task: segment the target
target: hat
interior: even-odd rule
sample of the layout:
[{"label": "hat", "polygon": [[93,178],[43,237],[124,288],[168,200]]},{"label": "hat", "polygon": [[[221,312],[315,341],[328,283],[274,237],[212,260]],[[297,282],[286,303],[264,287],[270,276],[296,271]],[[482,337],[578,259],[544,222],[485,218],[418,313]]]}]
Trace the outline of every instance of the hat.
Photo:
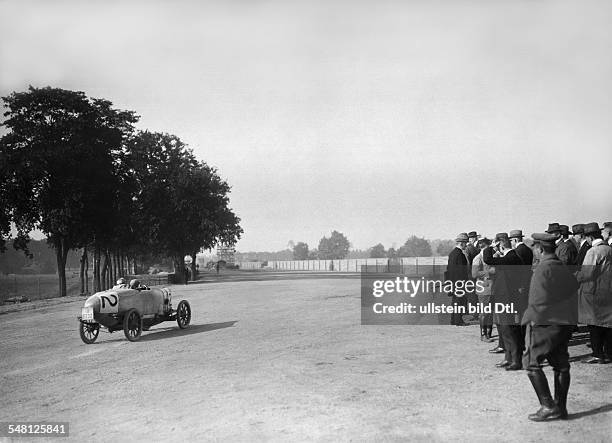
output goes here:
[{"label": "hat", "polygon": [[585,225],[583,224],[576,224],[572,226],[573,235],[574,234],[583,234]]},{"label": "hat", "polygon": [[590,223],[585,224],[584,229],[584,234],[587,235],[595,233],[599,233],[601,230],[597,222],[592,222]]},{"label": "hat", "polygon": [[612,228],[612,222],[605,222],[603,225],[603,226],[602,230],[606,228]]},{"label": "hat", "polygon": [[491,240],[486,237],[483,237],[479,239],[477,243],[479,245],[484,244],[488,246],[489,245],[492,243]]},{"label": "hat", "polygon": [[469,238],[477,238],[478,236],[477,232],[475,231],[471,231],[467,234]]},{"label": "hat", "polygon": [[561,233],[564,236],[571,235],[572,233],[567,225],[560,225]]},{"label": "hat", "polygon": [[498,241],[502,239],[508,240],[508,234],[504,232],[500,232],[502,233],[497,233],[495,236],[495,241]]},{"label": "hat", "polygon": [[531,235],[533,236],[532,237],[536,242],[553,247],[554,245],[555,247],[555,241],[559,239],[559,235],[557,234],[545,233],[535,233]]},{"label": "hat", "polygon": [[522,239],[524,237],[522,233],[522,230],[511,230],[508,237],[511,238],[518,238]]},{"label": "hat", "polygon": [[460,233],[455,240],[455,242],[467,242],[469,241],[467,233]]},{"label": "hat", "polygon": [[548,229],[544,232],[549,233],[561,232],[561,228],[559,224],[560,223],[550,223]]}]

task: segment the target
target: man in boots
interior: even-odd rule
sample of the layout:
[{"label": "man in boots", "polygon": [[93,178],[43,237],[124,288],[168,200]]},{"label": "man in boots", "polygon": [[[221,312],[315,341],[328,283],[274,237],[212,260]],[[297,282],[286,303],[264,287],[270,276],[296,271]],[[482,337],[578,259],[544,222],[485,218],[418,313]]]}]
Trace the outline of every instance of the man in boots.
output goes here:
[{"label": "man in boots", "polygon": [[[523,359],[523,363],[528,372],[528,376],[540,402],[541,407],[537,412],[528,416],[531,421],[544,421],[558,419],[566,419],[568,414],[566,404],[570,381],[570,370],[568,344],[577,323],[577,292],[578,284],[571,272],[555,254],[556,244],[560,234],[537,233],[532,235],[536,243],[534,250],[540,261],[532,276],[529,292],[528,305],[522,319],[522,324],[526,326],[526,349]],[[547,378],[541,367],[544,360],[548,360],[554,371],[554,399],[551,394]]]}]

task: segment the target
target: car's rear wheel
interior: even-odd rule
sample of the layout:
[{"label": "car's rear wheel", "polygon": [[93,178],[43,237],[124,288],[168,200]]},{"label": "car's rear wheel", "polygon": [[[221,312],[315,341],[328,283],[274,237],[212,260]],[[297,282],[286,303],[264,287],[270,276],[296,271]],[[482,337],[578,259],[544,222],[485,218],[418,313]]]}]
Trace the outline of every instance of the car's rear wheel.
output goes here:
[{"label": "car's rear wheel", "polygon": [[142,323],[142,319],[138,311],[134,309],[130,309],[124,316],[123,321],[123,327],[124,333],[126,337],[129,341],[136,341],[140,338],[142,331],[143,327]]},{"label": "car's rear wheel", "polygon": [[178,304],[177,311],[177,317],[176,315],[178,325],[180,329],[185,329],[190,324],[191,316],[191,310],[190,305],[187,301],[183,300]]},{"label": "car's rear wheel", "polygon": [[86,323],[80,321],[79,331],[82,341],[87,344],[93,344],[97,339],[99,334],[100,328],[100,324],[96,323]]}]

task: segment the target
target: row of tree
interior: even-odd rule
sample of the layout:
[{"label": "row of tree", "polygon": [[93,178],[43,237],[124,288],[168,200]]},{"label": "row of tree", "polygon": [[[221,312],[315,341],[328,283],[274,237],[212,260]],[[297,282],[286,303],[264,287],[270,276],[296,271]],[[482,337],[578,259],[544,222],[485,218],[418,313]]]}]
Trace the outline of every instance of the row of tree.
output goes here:
[{"label": "row of tree", "polygon": [[331,259],[343,259],[348,255],[350,248],[350,242],[344,234],[334,230],[329,237],[323,236],[319,242],[318,249],[309,250],[308,244],[304,242],[299,242],[293,246],[293,260],[322,259],[328,260]]},{"label": "row of tree", "polygon": [[[398,249],[392,247],[387,250],[381,243],[369,248],[368,253],[364,255],[373,258],[419,257],[428,257],[433,255],[446,256],[453,248],[455,243],[451,240],[429,240],[413,235],[407,239],[405,243]],[[346,258],[349,253],[350,244],[347,238],[342,234],[334,230],[329,238],[323,237],[319,243],[319,249],[309,250],[308,244],[301,242],[292,245],[293,257],[294,260],[318,259],[341,259]]]},{"label": "row of tree", "polygon": [[[8,131],[0,140],[0,249],[4,251],[14,229],[13,247],[28,253],[29,234],[34,230],[43,231],[56,253],[60,296],[66,295],[65,265],[68,251],[76,249],[82,250],[81,264],[82,284],[87,280],[83,274],[92,260],[94,292],[108,288],[118,276],[137,272],[138,257],[153,255],[171,257],[176,270],[184,270],[184,255],[191,255],[195,266],[195,255],[201,248],[210,249],[219,243],[234,244],[242,233],[239,219],[229,207],[229,185],[217,173],[216,169],[197,159],[191,150],[175,135],[136,130],[134,124],[140,119],[134,112],[115,109],[110,101],[87,97],[84,93],[54,88],[30,88],[26,92],[16,92],[2,98],[6,110],[2,124]],[[182,282],[184,272],[176,272],[177,281]]]}]

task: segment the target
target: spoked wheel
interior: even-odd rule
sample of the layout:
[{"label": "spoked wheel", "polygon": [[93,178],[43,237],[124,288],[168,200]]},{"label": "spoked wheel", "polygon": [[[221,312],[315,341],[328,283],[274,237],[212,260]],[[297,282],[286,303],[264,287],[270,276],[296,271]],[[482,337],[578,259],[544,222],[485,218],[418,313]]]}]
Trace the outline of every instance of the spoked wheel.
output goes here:
[{"label": "spoked wheel", "polygon": [[80,336],[83,342],[87,344],[93,344],[97,339],[99,334],[100,328],[100,324],[96,323],[89,323],[79,322],[80,324],[79,328]]},{"label": "spoked wheel", "polygon": [[142,319],[139,313],[134,309],[130,309],[125,315],[123,321],[123,327],[124,333],[126,337],[129,341],[136,341],[140,338],[142,331]]},{"label": "spoked wheel", "polygon": [[176,315],[178,325],[180,329],[184,329],[190,324],[191,316],[191,310],[190,305],[187,301],[183,300],[179,304],[177,308],[177,317]]}]

